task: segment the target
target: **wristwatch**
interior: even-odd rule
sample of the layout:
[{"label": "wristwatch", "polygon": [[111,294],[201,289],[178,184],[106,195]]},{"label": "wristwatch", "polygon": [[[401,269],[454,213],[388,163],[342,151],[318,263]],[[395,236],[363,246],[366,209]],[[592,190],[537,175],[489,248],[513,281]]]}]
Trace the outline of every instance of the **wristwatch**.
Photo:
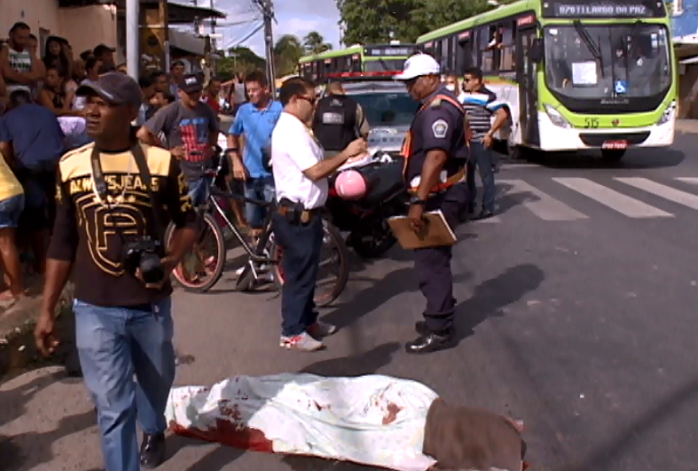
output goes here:
[{"label": "wristwatch", "polygon": [[422,206],[426,205],[427,201],[419,198],[417,195],[415,195],[410,198],[410,204],[413,205],[422,205]]}]

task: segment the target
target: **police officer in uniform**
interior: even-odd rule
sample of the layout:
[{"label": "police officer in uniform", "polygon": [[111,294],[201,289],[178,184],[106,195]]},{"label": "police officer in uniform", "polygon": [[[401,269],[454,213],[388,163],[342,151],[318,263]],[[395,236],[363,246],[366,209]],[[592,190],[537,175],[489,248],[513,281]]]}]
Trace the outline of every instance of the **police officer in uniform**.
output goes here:
[{"label": "police officer in uniform", "polygon": [[369,133],[369,124],[360,105],[353,99],[347,96],[340,82],[334,81],[327,84],[325,97],[319,100],[313,119],[313,133],[323,147],[326,156],[330,157],[341,152],[353,141],[358,138],[367,138]]},{"label": "police officer in uniform", "polygon": [[[421,103],[403,147],[403,155],[406,159],[406,178],[412,194],[408,216],[415,232],[424,226],[423,212],[440,209],[452,229],[457,225],[459,210],[467,199],[467,192],[463,183],[468,153],[465,113],[456,96],[440,82],[440,66],[434,58],[426,54],[417,54],[407,59],[402,73],[395,78],[404,82],[411,96]],[[419,337],[406,345],[406,352],[415,354],[431,352],[451,347],[454,343],[454,315],[453,280],[451,266],[452,246],[419,249],[415,250],[415,266],[421,290],[428,303],[423,313],[425,320],[416,323],[415,327]]]}]

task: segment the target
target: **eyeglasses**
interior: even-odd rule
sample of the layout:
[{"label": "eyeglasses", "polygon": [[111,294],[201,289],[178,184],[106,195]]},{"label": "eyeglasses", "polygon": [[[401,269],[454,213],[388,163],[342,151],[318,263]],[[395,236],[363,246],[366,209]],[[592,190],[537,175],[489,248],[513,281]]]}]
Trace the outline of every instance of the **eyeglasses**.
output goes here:
[{"label": "eyeglasses", "polygon": [[311,106],[315,106],[317,99],[304,96],[297,96],[297,99],[303,100],[308,102]]}]

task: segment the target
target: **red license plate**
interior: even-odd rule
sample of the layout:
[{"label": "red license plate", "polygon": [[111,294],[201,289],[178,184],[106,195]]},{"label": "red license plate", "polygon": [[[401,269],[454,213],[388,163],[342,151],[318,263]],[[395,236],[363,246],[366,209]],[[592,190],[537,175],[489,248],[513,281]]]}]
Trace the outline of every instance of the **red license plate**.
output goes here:
[{"label": "red license plate", "polygon": [[625,140],[608,140],[603,143],[602,148],[605,149],[627,149],[629,143]]}]

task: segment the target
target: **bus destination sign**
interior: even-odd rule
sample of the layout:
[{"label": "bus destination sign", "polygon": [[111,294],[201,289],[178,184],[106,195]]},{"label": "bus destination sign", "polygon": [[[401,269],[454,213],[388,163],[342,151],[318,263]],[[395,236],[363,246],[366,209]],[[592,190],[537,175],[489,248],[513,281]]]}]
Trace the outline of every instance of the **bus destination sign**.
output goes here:
[{"label": "bus destination sign", "polygon": [[364,54],[372,57],[399,56],[405,57],[410,55],[414,52],[414,48],[407,47],[403,45],[404,46],[387,46],[371,47],[367,48],[367,52]]},{"label": "bus destination sign", "polygon": [[603,2],[595,1],[588,2],[581,0],[565,0],[561,1],[553,0],[549,0],[543,2],[543,13],[545,17],[566,18],[658,18],[665,16],[664,2],[661,0],[631,0],[627,2],[621,2],[607,1]]}]

